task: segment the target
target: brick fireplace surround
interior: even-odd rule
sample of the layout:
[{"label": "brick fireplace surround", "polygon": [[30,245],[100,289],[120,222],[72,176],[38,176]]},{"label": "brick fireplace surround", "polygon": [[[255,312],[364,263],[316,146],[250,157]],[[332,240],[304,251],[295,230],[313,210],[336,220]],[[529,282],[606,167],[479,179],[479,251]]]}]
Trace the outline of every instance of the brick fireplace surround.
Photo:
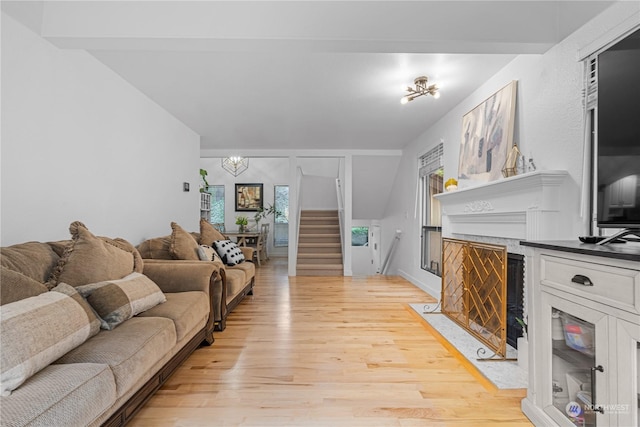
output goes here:
[{"label": "brick fireplace surround", "polygon": [[[442,194],[436,196],[442,205],[443,237],[507,246],[507,253],[523,255],[524,251],[519,242],[523,240],[555,240],[572,237],[566,236],[567,230],[572,230],[570,206],[562,198],[567,195],[568,175],[567,171],[537,171]],[[527,317],[527,290],[526,285],[523,290],[523,318]]]}]

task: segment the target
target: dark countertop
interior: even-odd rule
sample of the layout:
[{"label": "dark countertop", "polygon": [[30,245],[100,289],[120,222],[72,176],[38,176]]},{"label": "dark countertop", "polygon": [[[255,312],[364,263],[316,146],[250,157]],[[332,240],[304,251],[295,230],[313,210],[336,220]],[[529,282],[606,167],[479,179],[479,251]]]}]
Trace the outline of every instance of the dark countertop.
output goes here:
[{"label": "dark countertop", "polygon": [[552,250],[617,259],[640,262],[640,243],[636,242],[618,243],[612,243],[605,245],[587,244],[577,240],[557,241],[521,241],[520,245]]}]

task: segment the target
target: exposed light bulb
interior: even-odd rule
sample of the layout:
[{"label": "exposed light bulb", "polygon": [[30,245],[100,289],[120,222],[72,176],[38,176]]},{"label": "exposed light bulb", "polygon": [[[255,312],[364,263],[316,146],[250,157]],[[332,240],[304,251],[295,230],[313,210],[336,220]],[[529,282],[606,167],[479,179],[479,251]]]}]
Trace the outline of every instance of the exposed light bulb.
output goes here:
[{"label": "exposed light bulb", "polygon": [[433,95],[434,98],[436,99],[440,98],[440,92],[435,92]]},{"label": "exposed light bulb", "polygon": [[405,104],[407,104],[409,100],[408,101],[408,97],[404,96],[406,97],[402,97],[400,103],[404,105]]}]

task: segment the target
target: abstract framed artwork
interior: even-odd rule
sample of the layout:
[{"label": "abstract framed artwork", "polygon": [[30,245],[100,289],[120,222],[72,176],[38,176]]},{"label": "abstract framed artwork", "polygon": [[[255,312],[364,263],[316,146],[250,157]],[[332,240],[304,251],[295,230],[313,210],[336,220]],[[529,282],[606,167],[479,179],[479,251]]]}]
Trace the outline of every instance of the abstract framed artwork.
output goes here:
[{"label": "abstract framed artwork", "polygon": [[516,79],[499,90],[487,99],[463,116],[461,145],[459,159],[459,180],[481,181],[486,182],[502,178],[502,169],[506,160],[508,152],[513,144],[517,83]]},{"label": "abstract framed artwork", "polygon": [[259,211],[263,206],[263,183],[244,183],[242,184],[235,184],[235,211]]}]

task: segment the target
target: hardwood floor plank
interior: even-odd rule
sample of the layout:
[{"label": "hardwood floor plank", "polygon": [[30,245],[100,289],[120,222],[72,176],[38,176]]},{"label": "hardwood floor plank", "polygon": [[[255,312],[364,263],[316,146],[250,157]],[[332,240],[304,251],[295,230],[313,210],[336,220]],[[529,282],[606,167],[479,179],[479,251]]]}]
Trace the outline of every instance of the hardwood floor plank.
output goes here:
[{"label": "hardwood floor plank", "polygon": [[378,276],[365,278],[331,277],[287,277],[286,260],[273,258],[257,269],[255,294],[241,303],[228,318],[226,331],[216,333],[214,345],[196,350],[129,424],[134,427],[193,426],[383,426],[403,427],[424,426],[531,426],[519,407],[526,390],[497,390],[446,346],[406,304],[434,302],[431,297],[402,278]]}]

